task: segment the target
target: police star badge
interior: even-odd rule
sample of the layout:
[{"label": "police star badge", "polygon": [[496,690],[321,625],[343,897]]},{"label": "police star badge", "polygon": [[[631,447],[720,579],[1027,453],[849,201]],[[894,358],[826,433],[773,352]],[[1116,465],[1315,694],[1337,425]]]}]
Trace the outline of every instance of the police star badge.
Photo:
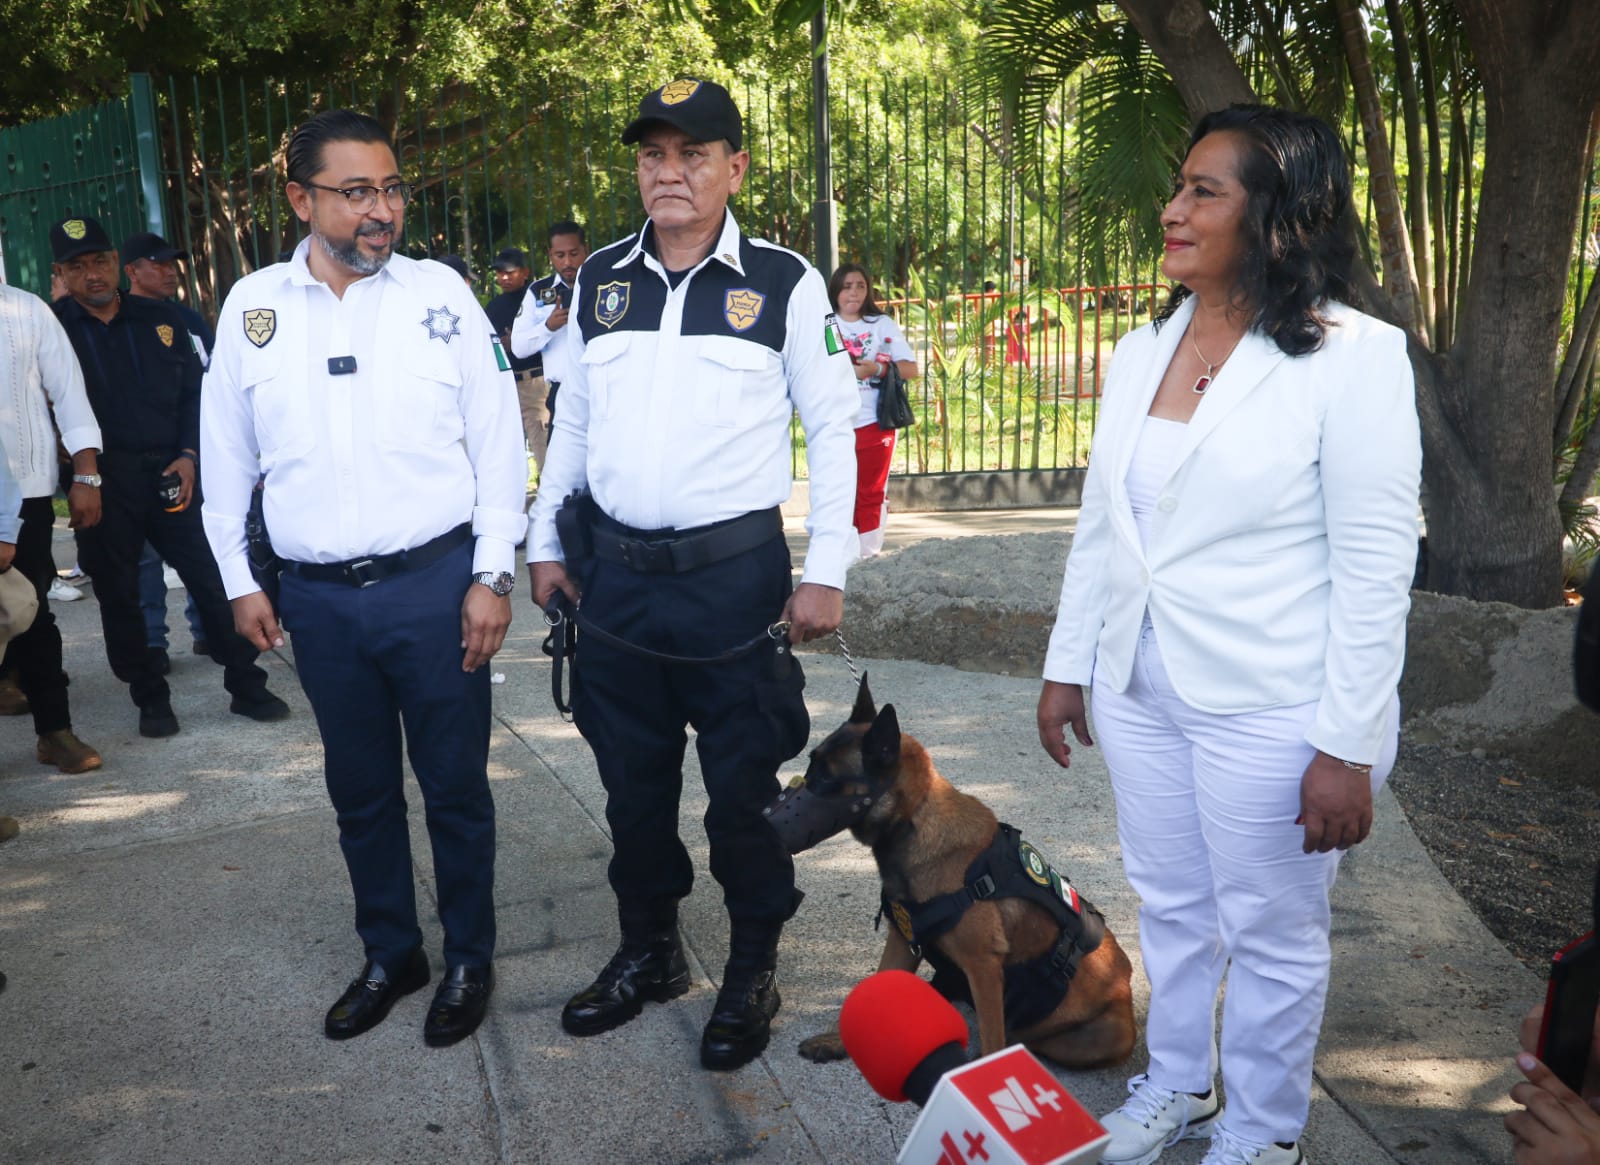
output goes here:
[{"label": "police star badge", "polygon": [[80,241],[85,238],[87,231],[86,222],[81,219],[67,219],[62,225],[62,231],[69,238],[75,241]]},{"label": "police star badge", "polygon": [[170,348],[174,340],[174,330],[172,326],[165,324],[161,324],[156,326],[155,330],[163,345]]},{"label": "police star badge", "polygon": [[749,288],[728,290],[725,294],[724,307],[724,315],[727,322],[736,332],[743,332],[752,327],[759,319],[764,306],[765,296]]},{"label": "police star badge", "polygon": [[609,329],[621,319],[628,309],[631,283],[626,281],[617,281],[601,285],[596,291],[595,312],[598,322]]},{"label": "police star badge", "polygon": [[430,339],[442,339],[447,345],[451,337],[461,334],[458,326],[460,317],[450,312],[447,306],[438,308],[429,308],[425,319],[419,322],[428,330]]},{"label": "police star badge", "polygon": [[698,80],[686,79],[680,79],[669,83],[661,88],[660,95],[660,103],[666,106],[673,106],[681,103],[693,96],[701,84]]},{"label": "police star badge", "polygon": [[274,309],[250,309],[243,313],[243,327],[247,339],[258,348],[264,347],[274,336],[276,325],[276,314]]}]

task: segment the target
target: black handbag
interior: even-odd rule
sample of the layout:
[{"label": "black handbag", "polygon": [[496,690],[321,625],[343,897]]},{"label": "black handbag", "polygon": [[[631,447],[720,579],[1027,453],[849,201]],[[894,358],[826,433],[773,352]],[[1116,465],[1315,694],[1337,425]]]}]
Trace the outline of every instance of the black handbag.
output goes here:
[{"label": "black handbag", "polygon": [[877,410],[877,422],[880,430],[891,431],[912,426],[916,421],[905,382],[896,365],[891,361],[885,365],[880,380]]}]

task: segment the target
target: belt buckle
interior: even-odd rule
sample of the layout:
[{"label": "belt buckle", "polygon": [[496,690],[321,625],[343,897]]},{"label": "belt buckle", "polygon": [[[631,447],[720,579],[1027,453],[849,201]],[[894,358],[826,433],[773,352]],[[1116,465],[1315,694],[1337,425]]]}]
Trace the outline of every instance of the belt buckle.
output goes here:
[{"label": "belt buckle", "polygon": [[670,543],[637,539],[622,539],[619,543],[625,565],[643,573],[660,573],[664,571],[670,572],[673,565]]},{"label": "belt buckle", "polygon": [[382,579],[375,577],[367,577],[364,573],[367,569],[374,566],[374,559],[368,558],[348,565],[345,569],[348,576],[355,580],[358,587],[364,589],[378,583]]}]

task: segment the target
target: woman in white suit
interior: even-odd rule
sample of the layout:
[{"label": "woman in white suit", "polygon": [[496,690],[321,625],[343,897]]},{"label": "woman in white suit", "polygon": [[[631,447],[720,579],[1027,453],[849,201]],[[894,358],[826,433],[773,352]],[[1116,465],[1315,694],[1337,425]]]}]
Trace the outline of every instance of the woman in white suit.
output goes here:
[{"label": "woman in white suit", "polygon": [[[1092,687],[1095,725],[1113,782],[1126,874],[1140,898],[1140,946],[1150,986],[1147,1072],[1131,1079],[1129,1102],[1106,1118],[1109,1165],[1148,1165],[1176,1140],[1211,1136],[1203,1165],[1297,1165],[1329,972],[1329,894],[1341,852],[1366,838],[1374,793],[1394,764],[1409,585],[1415,563],[1420,441],[1404,333],[1345,306],[1353,247],[1349,180],[1337,134],[1311,116],[1238,105],[1206,116],[1195,129],[1174,195],[1163,213],[1166,275],[1179,284],[1160,319],[1119,343],[1105,393],[1037,710],[1042,746],[1064,768],[1071,752],[1064,730],[1089,746],[1083,688]],[[1219,1057],[1227,1108],[1217,1092],[1216,997],[1227,975]]]}]

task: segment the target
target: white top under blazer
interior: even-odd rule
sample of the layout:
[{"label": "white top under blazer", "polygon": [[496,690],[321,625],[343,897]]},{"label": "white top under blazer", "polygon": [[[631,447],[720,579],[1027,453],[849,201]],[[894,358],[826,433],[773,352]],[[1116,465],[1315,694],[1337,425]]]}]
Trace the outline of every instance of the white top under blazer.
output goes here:
[{"label": "white top under blazer", "polygon": [[1128,496],[1127,473],[1151,403],[1194,310],[1191,296],[1160,329],[1141,327],[1119,342],[1105,389],[1081,506],[1044,669],[1046,680],[1126,690],[1147,609],[1174,687],[1188,705],[1226,715],[1317,701],[1317,715],[1305,739],[1329,755],[1363,764],[1376,760],[1403,662],[1410,581],[1415,565],[1421,452],[1412,373],[1403,332],[1334,301],[1325,305],[1326,339],[1318,351],[1290,358],[1262,333],[1249,332],[1211,384],[1185,432],[1174,468],[1156,498],[1147,544],[1141,539]]}]

